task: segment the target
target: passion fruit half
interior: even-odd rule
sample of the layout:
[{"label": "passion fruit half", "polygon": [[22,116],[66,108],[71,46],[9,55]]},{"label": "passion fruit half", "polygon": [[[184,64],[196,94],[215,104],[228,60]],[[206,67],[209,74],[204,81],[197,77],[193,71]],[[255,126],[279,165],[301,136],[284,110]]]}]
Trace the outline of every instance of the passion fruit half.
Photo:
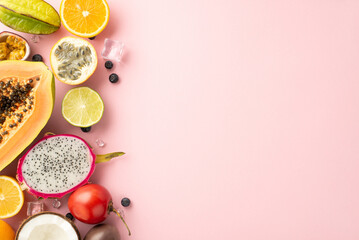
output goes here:
[{"label": "passion fruit half", "polygon": [[52,212],[41,212],[26,219],[20,226],[16,234],[15,240],[34,240],[45,239],[42,237],[46,236],[46,239],[57,240],[81,240],[80,234],[77,228],[71,220],[60,214]]},{"label": "passion fruit half", "polygon": [[25,60],[29,57],[30,53],[30,47],[26,39],[14,33],[6,31],[4,31],[0,33],[0,60]]},{"label": "passion fruit half", "polygon": [[96,51],[94,47],[87,41],[83,39],[76,37],[64,37],[57,42],[53,47],[50,54],[50,60],[52,69],[54,74],[58,80],[64,83],[71,85],[77,85],[82,83],[86,81],[94,72],[97,66],[98,61]]}]

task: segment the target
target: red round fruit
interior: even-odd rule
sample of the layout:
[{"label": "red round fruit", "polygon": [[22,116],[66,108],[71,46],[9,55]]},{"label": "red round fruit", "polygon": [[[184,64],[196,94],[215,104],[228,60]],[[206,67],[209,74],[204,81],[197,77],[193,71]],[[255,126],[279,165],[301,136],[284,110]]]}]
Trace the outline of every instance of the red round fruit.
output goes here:
[{"label": "red round fruit", "polygon": [[72,215],[77,219],[82,222],[90,224],[96,224],[104,221],[112,210],[110,209],[112,206],[112,198],[108,190],[100,185],[96,184],[90,184],[83,186],[71,194],[68,200],[68,207]]}]

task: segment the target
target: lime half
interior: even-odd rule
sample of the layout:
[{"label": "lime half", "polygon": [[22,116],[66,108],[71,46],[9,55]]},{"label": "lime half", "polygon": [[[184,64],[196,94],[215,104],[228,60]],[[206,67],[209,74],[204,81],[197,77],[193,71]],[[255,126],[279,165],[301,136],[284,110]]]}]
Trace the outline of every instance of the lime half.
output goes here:
[{"label": "lime half", "polygon": [[78,87],[72,89],[67,92],[62,102],[62,114],[65,119],[71,124],[78,127],[88,127],[93,125],[100,121],[102,117],[104,110],[104,105],[103,101],[100,96],[97,92],[87,87]]}]

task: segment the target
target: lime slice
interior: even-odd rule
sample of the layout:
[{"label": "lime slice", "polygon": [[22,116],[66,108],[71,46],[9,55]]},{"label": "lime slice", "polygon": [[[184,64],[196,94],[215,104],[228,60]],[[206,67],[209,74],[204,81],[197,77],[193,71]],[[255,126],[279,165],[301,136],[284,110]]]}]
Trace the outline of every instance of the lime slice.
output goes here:
[{"label": "lime slice", "polygon": [[65,119],[71,124],[78,127],[88,127],[93,125],[100,121],[102,117],[104,110],[104,105],[103,101],[100,96],[97,92],[87,87],[79,87],[71,89],[67,92],[62,102],[62,114]]}]

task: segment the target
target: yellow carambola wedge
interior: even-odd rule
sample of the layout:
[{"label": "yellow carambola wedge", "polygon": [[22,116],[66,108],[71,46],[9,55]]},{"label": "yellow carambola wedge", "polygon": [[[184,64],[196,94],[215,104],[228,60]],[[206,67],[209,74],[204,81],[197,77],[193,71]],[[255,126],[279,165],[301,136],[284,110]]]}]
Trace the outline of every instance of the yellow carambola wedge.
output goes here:
[{"label": "yellow carambola wedge", "polygon": [[42,0],[0,0],[0,21],[7,26],[15,30],[22,32],[34,34],[50,34],[58,30],[61,25],[61,21],[59,15],[55,9],[51,5],[46,2]]}]

